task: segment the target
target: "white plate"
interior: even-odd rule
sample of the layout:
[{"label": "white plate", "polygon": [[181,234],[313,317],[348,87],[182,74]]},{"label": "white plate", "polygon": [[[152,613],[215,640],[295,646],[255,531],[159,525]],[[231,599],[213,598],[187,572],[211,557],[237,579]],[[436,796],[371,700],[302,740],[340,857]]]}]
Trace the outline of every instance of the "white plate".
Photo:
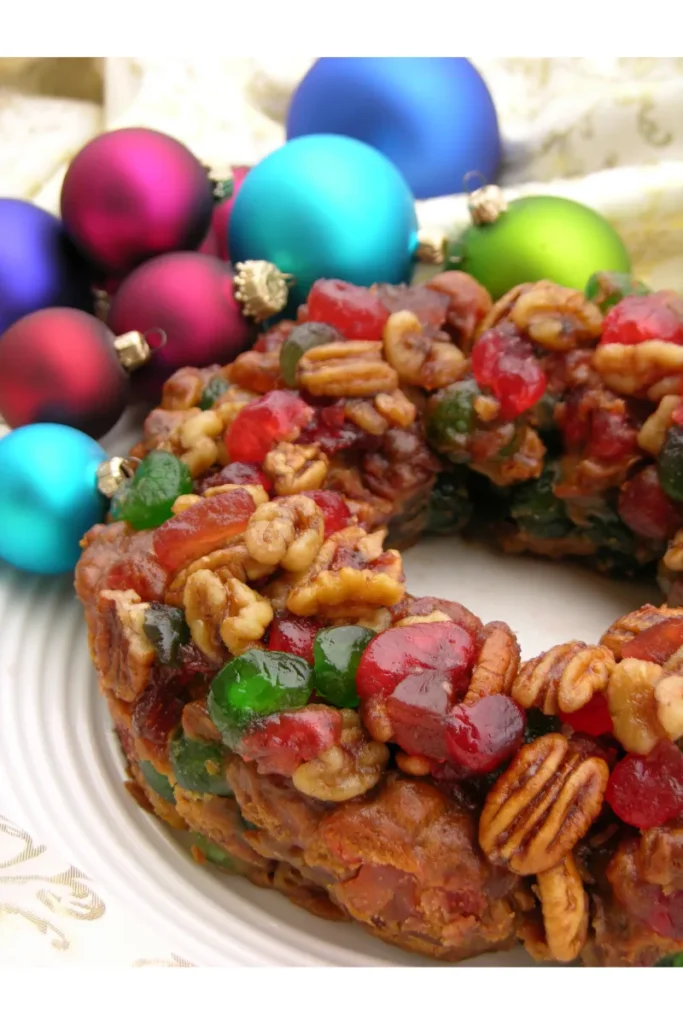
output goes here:
[{"label": "white plate", "polygon": [[[164,933],[180,953],[196,964],[230,966],[364,966],[435,965],[430,961],[402,952],[373,939],[354,925],[325,922],[289,904],[283,897],[195,864],[174,833],[139,808],[123,787],[123,766],[89,660],[82,613],[69,580],[21,576],[0,563],[0,782],[10,790],[35,834],[61,848],[71,861]],[[453,539],[424,540],[404,557],[410,592],[460,600],[484,619],[502,619],[516,628],[526,657],[564,639],[595,640],[610,621],[647,600],[659,600],[652,589],[607,581],[581,569],[522,558],[507,558]],[[477,958],[476,966],[529,964],[530,960],[520,951]],[[116,438],[110,448],[126,449]]]}]

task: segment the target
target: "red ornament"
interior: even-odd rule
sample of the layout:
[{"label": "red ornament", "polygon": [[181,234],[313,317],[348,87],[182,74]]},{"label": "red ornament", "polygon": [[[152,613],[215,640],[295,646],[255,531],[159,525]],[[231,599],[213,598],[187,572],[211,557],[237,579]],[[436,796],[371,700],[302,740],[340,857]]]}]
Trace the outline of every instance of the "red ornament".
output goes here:
[{"label": "red ornament", "polygon": [[106,325],[90,314],[69,308],[50,308],[29,314],[12,325],[0,338],[0,411],[11,428],[39,422],[51,422],[69,425],[94,437],[100,437],[113,427],[125,409],[129,391],[129,379],[120,362],[114,346],[115,337]]},{"label": "red ornament", "polygon": [[479,385],[489,387],[500,404],[500,415],[502,419],[513,420],[536,404],[544,394],[547,383],[546,375],[534,355],[531,343],[521,337],[512,329],[504,326],[485,331],[474,345],[471,356],[473,373]]},{"label": "red ornament", "polygon": [[100,270],[116,277],[123,276],[143,261],[164,253],[195,249],[206,235],[211,219],[213,207],[212,185],[205,169],[189,150],[178,141],[162,133],[144,128],[125,128],[105,133],[90,141],[73,159],[64,178],[61,195],[61,213],[65,227],[78,248]]},{"label": "red ornament", "polygon": [[123,281],[112,301],[107,321],[116,334],[138,331],[162,330],[166,336],[166,342],[155,354],[149,365],[136,374],[135,384],[151,398],[157,397],[162,383],[175,370],[188,365],[199,367],[230,362],[247,346],[251,336],[251,329],[234,294],[233,276],[228,266],[220,260],[194,252],[169,254],[147,262]]}]

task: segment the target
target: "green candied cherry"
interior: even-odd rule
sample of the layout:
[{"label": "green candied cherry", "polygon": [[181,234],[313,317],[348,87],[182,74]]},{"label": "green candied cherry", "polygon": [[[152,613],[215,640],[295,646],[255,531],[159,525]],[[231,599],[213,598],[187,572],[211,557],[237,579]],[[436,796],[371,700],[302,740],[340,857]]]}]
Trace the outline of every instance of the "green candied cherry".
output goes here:
[{"label": "green candied cherry", "polygon": [[510,501],[510,512],[519,528],[536,537],[548,539],[566,537],[574,527],[567,514],[565,503],[556,496],[553,489],[557,478],[557,467],[551,464],[545,468],[538,479],[520,484],[513,488]]},{"label": "green candied cherry", "polygon": [[612,307],[628,296],[636,295],[641,296],[651,294],[651,290],[644,284],[627,272],[595,272],[589,279],[584,292],[586,298],[597,305],[603,314],[607,313]]},{"label": "green candied cherry", "polygon": [[658,457],[658,475],[661,486],[665,493],[673,500],[679,502],[683,501],[683,426],[673,426],[669,431]]},{"label": "green candied cherry", "polygon": [[359,701],[356,686],[356,671],[363,651],[376,634],[371,629],[355,625],[325,628],[317,633],[314,643],[315,690],[318,694],[335,706],[346,708],[358,707]]},{"label": "green candied cherry", "polygon": [[204,411],[211,409],[217,400],[230,386],[229,382],[219,375],[211,378],[204,388],[200,397],[199,406]]},{"label": "green candied cherry", "polygon": [[452,471],[445,471],[438,475],[429,499],[427,528],[429,532],[440,534],[458,532],[464,528],[470,520],[473,509],[464,474],[464,468],[457,468]]},{"label": "green candied cherry", "polygon": [[145,635],[154,648],[160,665],[178,666],[178,662],[180,647],[190,641],[190,631],[182,609],[156,602],[151,602],[145,611],[143,625]]},{"label": "green candied cherry", "polygon": [[262,717],[306,705],[313,691],[313,669],[303,658],[280,651],[267,651],[252,648],[244,654],[234,658],[213,679],[207,701],[209,716],[220,731],[227,746],[235,750],[245,729]]},{"label": "green candied cherry", "polygon": [[164,799],[170,803],[175,804],[175,798],[172,785],[167,777],[161,773],[148,761],[139,761],[139,768],[145,780],[152,790]]},{"label": "green candied cherry", "polygon": [[111,504],[111,516],[117,520],[125,520],[136,530],[155,528],[171,518],[173,504],[180,495],[191,493],[193,486],[190,470],[180,459],[168,452],[156,450],[150,453],[142,460],[133,478],[125,483],[115,494]]},{"label": "green candied cherry", "polygon": [[300,358],[310,349],[336,341],[342,340],[340,333],[333,327],[325,323],[308,322],[300,324],[293,328],[284,343],[280,352],[280,375],[289,387],[296,387],[296,371]]},{"label": "green candied cherry", "polygon": [[655,966],[660,967],[683,967],[683,953],[679,953],[675,954],[672,954],[663,958],[657,962]]},{"label": "green candied cherry", "polygon": [[481,393],[477,384],[473,379],[455,382],[438,392],[429,401],[427,407],[427,435],[430,442],[436,449],[448,455],[453,461],[460,462],[468,461],[470,457],[467,451],[468,437],[475,428],[476,420],[474,402]]},{"label": "green candied cherry", "polygon": [[228,852],[208,838],[200,833],[192,832],[190,838],[192,844],[207,861],[224,870],[233,872],[237,871],[237,867],[236,860]]},{"label": "green candied cherry", "polygon": [[183,788],[194,792],[219,796],[228,796],[233,793],[225,777],[225,761],[222,749],[219,744],[193,739],[182,734],[172,739],[169,752],[171,764],[177,781]]},{"label": "green candied cherry", "polygon": [[587,514],[588,525],[585,532],[589,539],[601,549],[614,553],[618,556],[631,556],[636,548],[636,539],[634,533],[625,525],[615,509],[605,502]]}]

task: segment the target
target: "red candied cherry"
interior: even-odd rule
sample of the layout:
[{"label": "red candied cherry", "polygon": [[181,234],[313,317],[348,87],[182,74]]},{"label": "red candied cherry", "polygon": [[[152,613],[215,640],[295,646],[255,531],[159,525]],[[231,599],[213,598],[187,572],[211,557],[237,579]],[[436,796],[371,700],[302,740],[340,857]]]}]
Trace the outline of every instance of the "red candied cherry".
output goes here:
[{"label": "red candied cherry", "polygon": [[238,752],[245,761],[255,761],[260,774],[270,773],[291,776],[302,763],[314,759],[340,742],[342,729],[342,718],[338,709],[322,705],[312,705],[303,708],[272,715],[260,720],[258,724],[243,734],[239,742]]},{"label": "red candied cherry", "polygon": [[408,311],[413,313],[421,325],[437,328],[441,328],[446,320],[450,303],[450,295],[439,291],[438,287],[434,288],[423,285],[412,286],[380,284],[376,289],[377,295],[390,314],[397,312]]},{"label": "red candied cherry", "polygon": [[626,525],[636,534],[645,538],[661,542],[669,539],[683,524],[683,510],[666,495],[659,482],[656,466],[648,466],[628,480],[622,487],[619,495],[618,506],[619,515]]},{"label": "red candied cherry", "polygon": [[344,403],[340,402],[315,409],[313,417],[309,423],[302,431],[299,438],[300,444],[310,444],[317,443],[325,454],[332,455],[355,446],[367,437],[366,431],[345,419]]},{"label": "red candied cherry", "polygon": [[349,525],[353,517],[351,512],[344,498],[338,493],[334,491],[312,490],[301,492],[312,499],[320,509],[323,515],[325,539],[333,533],[340,531]]},{"label": "red candied cherry", "polygon": [[255,508],[254,500],[247,491],[239,489],[234,491],[220,493],[203,499],[167,521],[155,530],[153,537],[154,552],[161,566],[169,572],[176,572],[184,565],[224,545],[231,539],[244,531]]},{"label": "red candied cherry", "polygon": [[676,745],[668,741],[662,741],[647,755],[628,754],[612,771],[604,797],[617,816],[626,823],[640,829],[647,829],[665,824],[683,811],[683,755]]},{"label": "red candied cherry", "polygon": [[564,713],[560,712],[559,716],[562,722],[568,725],[577,733],[583,733],[592,737],[597,737],[613,733],[613,723],[609,712],[607,699],[604,693],[596,693],[585,706],[572,713]]},{"label": "red candied cherry", "polygon": [[197,493],[202,494],[209,489],[230,484],[239,485],[261,485],[268,494],[272,493],[273,485],[271,480],[263,471],[258,463],[240,462],[232,462],[220,470],[205,477],[197,482]]},{"label": "red candied cherry", "polygon": [[323,323],[333,326],[348,340],[381,340],[383,329],[390,314],[378,296],[367,289],[343,281],[331,279],[321,279],[314,284],[309,294],[307,302],[307,320]]},{"label": "red candied cherry", "polygon": [[615,343],[630,345],[653,339],[683,344],[683,303],[680,297],[671,292],[658,292],[644,296],[627,296],[607,313],[603,323],[600,345]]},{"label": "red candied cherry", "polygon": [[294,616],[287,613],[278,613],[273,622],[270,629],[268,648],[272,651],[281,651],[298,656],[313,664],[313,648],[315,637],[320,628],[319,624],[312,619]]},{"label": "red candied cherry", "polygon": [[520,337],[513,328],[502,326],[485,331],[476,342],[471,352],[472,368],[476,380],[480,387],[489,387],[500,404],[500,417],[505,420],[513,420],[534,406],[542,397],[546,390],[547,378],[535,356],[530,342]]},{"label": "red candied cherry", "polygon": [[168,580],[168,573],[151,554],[137,553],[126,556],[115,562],[106,575],[101,589],[120,590],[133,589],[143,601],[162,601]]},{"label": "red candied cherry", "polygon": [[637,446],[637,431],[631,422],[625,410],[617,411],[598,409],[592,414],[586,453],[588,457],[604,462],[615,461],[635,453]]},{"label": "red candied cherry", "polygon": [[280,441],[293,440],[313,416],[313,410],[302,398],[290,391],[274,390],[250,402],[241,409],[226,432],[225,441],[231,461],[262,463],[269,451]]},{"label": "red candied cherry", "polygon": [[662,665],[683,646],[683,617],[672,617],[660,622],[645,630],[623,645],[621,654],[622,658],[633,658],[653,662]]},{"label": "red candied cherry", "polygon": [[457,765],[476,774],[485,774],[492,771],[513,755],[523,742],[526,720],[524,712],[510,697],[502,694],[494,694],[483,697],[472,705],[461,704],[455,707],[449,716],[446,731],[446,744],[449,756]]}]

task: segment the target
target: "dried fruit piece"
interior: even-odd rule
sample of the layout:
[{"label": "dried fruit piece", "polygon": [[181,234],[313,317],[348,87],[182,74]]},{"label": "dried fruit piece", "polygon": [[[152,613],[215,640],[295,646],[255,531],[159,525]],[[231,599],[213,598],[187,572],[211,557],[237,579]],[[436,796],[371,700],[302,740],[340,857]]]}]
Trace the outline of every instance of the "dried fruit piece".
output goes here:
[{"label": "dried fruit piece", "polygon": [[263,471],[260,464],[244,462],[232,462],[217,472],[204,477],[196,483],[196,488],[198,493],[203,495],[207,490],[228,485],[261,486],[269,495],[272,491],[272,481]]},{"label": "dried fruit piece", "polygon": [[240,756],[246,761],[256,761],[259,773],[270,773],[291,776],[301,764],[313,760],[340,742],[342,731],[342,717],[336,709],[313,704],[306,707],[271,715],[252,726],[242,736],[238,749]]},{"label": "dried fruit piece", "polygon": [[312,286],[307,299],[307,320],[323,323],[333,326],[346,338],[352,340],[381,340],[383,329],[389,314],[379,297],[370,290],[337,279],[320,279]]},{"label": "dried fruit piece", "polygon": [[562,722],[568,725],[577,732],[593,737],[611,734],[613,730],[613,723],[609,711],[607,699],[604,693],[598,691],[589,702],[576,711],[569,713],[558,712]]},{"label": "dried fruit piece", "polygon": [[268,645],[269,650],[285,652],[302,658],[312,665],[314,661],[314,640],[320,627],[315,620],[294,616],[282,611],[275,618],[271,626]]},{"label": "dried fruit piece", "polygon": [[184,565],[224,545],[231,539],[244,531],[255,508],[253,498],[244,490],[238,490],[214,495],[203,499],[186,510],[163,523],[154,533],[153,541],[154,551],[161,566],[174,574]]},{"label": "dried fruit piece", "polygon": [[604,315],[614,306],[628,296],[641,296],[650,294],[650,289],[644,284],[627,273],[605,271],[594,273],[589,279],[584,292],[586,298],[597,306]]},{"label": "dried fruit piece", "polygon": [[231,795],[232,791],[226,779],[224,755],[220,745],[190,738],[183,734],[172,739],[169,748],[169,757],[177,783],[185,789],[195,792],[224,796]]},{"label": "dried fruit piece", "polygon": [[205,411],[213,408],[217,399],[229,389],[231,385],[224,377],[219,375],[211,378],[202,391],[199,403],[199,408]]},{"label": "dried fruit piece", "polygon": [[547,385],[547,378],[539,362],[535,357],[530,342],[523,338],[509,325],[503,325],[484,332],[476,341],[471,354],[473,373],[480,387],[489,387],[500,404],[500,417],[505,420],[512,420],[531,408],[542,398]]},{"label": "dried fruit piece", "polygon": [[280,351],[280,373],[285,383],[290,387],[296,387],[296,368],[303,354],[313,347],[339,340],[340,334],[335,328],[327,324],[309,321],[305,323],[296,325],[289,334]]},{"label": "dried fruit piece", "polygon": [[664,620],[642,631],[630,640],[623,644],[621,651],[621,659],[633,658],[662,665],[678,651],[683,644],[683,617]]},{"label": "dried fruit piece", "polygon": [[333,491],[310,490],[301,492],[304,496],[309,497],[313,500],[323,514],[324,526],[324,536],[325,540],[332,534],[349,526],[353,517],[349,508],[342,495]]},{"label": "dried fruit piece", "polygon": [[604,319],[600,346],[616,343],[623,345],[636,345],[642,342],[653,340],[683,344],[683,311],[680,298],[668,292],[656,292],[648,295],[635,295],[627,296],[610,310]]},{"label": "dried fruit piece", "polygon": [[174,501],[182,494],[189,494],[192,490],[192,476],[188,467],[178,458],[169,452],[156,450],[149,453],[142,461],[132,479],[124,482],[112,499],[110,511],[113,519],[127,521],[136,531],[159,526],[171,517]]},{"label": "dried fruit piece", "polygon": [[455,461],[468,461],[467,446],[468,437],[474,429],[477,421],[474,403],[481,393],[476,381],[468,379],[454,383],[436,394],[430,399],[426,424],[428,439],[437,450],[446,453]]},{"label": "dried fruit piece", "polygon": [[190,632],[182,609],[156,602],[152,602],[145,610],[143,627],[146,637],[154,647],[158,661],[162,664],[176,666],[179,660],[180,647],[190,641]]},{"label": "dried fruit piece", "polygon": [[316,635],[314,646],[315,687],[317,693],[337,707],[351,708],[357,706],[359,702],[356,686],[356,674],[361,655],[375,635],[373,630],[356,625],[325,628]]},{"label": "dried fruit piece", "polygon": [[159,772],[149,761],[143,760],[138,762],[138,766],[144,779],[153,791],[170,803],[175,804],[175,799],[173,789],[168,777]]},{"label": "dried fruit piece", "polygon": [[683,811],[683,754],[672,742],[662,741],[649,755],[629,754],[613,769],[605,794],[606,800],[621,820],[640,829],[648,829],[664,824]]},{"label": "dried fruit piece", "polygon": [[231,461],[262,463],[268,453],[279,441],[296,439],[300,431],[313,418],[313,409],[299,396],[289,391],[273,390],[263,396],[250,402],[240,410],[226,432],[225,442]]},{"label": "dried fruit piece", "polygon": [[491,694],[483,697],[472,705],[461,704],[455,707],[448,717],[446,733],[446,744],[451,760],[468,771],[478,774],[484,774],[492,771],[514,754],[523,741],[526,722],[524,712],[510,697],[502,694]]},{"label": "dried fruit piece", "polygon": [[674,501],[683,501],[683,426],[673,426],[668,432],[662,448],[659,453],[657,464],[657,470],[660,484],[666,495]]},{"label": "dried fruit piece", "polygon": [[642,537],[661,542],[671,538],[683,524],[683,511],[665,493],[659,481],[656,467],[651,465],[642,470],[627,481],[622,487],[619,495],[618,506],[619,515],[629,528]]}]

